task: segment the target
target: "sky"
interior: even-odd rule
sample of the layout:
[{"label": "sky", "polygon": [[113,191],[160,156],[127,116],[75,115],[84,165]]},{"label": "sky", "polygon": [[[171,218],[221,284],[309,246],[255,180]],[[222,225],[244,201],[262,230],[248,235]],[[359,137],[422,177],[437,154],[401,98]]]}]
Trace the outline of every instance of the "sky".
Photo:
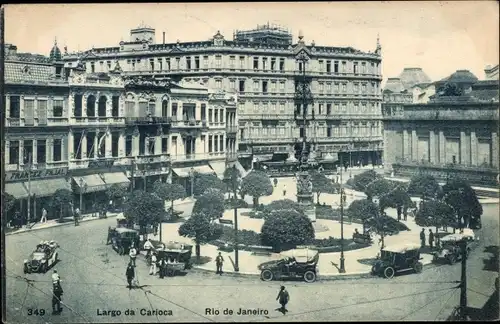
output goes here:
[{"label": "sky", "polygon": [[350,46],[363,51],[374,51],[378,34],[382,48],[382,73],[385,81],[388,77],[397,77],[405,67],[421,67],[432,80],[439,80],[460,69],[468,69],[480,79],[484,78],[484,66],[499,64],[499,6],[498,1],[481,1],[343,2],[299,2],[180,3],[67,4],[30,4],[5,6],[5,42],[16,45],[19,52],[30,52],[48,55],[56,37],[61,51],[65,45],[70,52],[98,47],[117,46],[120,41],[129,39],[129,30],[143,24],[156,28],[156,43],[162,43],[162,33],[166,32],[166,42],[208,40],[219,30],[227,39],[231,39],[234,29],[246,30],[267,22],[284,26],[292,31],[295,44],[300,29],[308,45],[314,40],[318,46]]}]

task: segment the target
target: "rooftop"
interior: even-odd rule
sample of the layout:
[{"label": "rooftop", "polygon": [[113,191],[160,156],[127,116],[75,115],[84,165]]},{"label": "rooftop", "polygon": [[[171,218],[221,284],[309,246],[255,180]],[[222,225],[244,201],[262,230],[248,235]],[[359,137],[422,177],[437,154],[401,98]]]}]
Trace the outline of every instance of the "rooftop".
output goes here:
[{"label": "rooftop", "polygon": [[419,84],[428,83],[432,82],[430,78],[427,75],[422,69],[422,68],[415,67],[411,67],[409,68],[404,68],[404,69],[399,76],[403,85],[405,89],[409,90],[410,89],[414,86]]},{"label": "rooftop", "polygon": [[446,78],[443,79],[439,82],[463,83],[474,83],[478,81],[478,78],[472,73],[468,70],[458,70]]}]

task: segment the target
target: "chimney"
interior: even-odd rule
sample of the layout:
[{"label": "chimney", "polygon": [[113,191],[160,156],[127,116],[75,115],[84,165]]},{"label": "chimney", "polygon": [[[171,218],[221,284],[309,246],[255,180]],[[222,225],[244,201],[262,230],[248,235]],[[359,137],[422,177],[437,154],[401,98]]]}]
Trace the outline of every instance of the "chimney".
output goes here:
[{"label": "chimney", "polygon": [[165,44],[165,32],[163,32],[163,44]]}]

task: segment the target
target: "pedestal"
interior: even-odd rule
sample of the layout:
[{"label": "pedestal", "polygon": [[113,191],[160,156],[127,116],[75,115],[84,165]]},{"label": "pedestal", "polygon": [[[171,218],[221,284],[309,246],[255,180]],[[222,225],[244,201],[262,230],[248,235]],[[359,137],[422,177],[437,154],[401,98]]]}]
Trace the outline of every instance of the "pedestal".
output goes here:
[{"label": "pedestal", "polygon": [[309,172],[299,172],[297,176],[297,202],[301,205],[305,212],[306,216],[308,216],[312,223],[316,221],[314,200],[314,196],[312,190],[312,184],[310,180]]}]

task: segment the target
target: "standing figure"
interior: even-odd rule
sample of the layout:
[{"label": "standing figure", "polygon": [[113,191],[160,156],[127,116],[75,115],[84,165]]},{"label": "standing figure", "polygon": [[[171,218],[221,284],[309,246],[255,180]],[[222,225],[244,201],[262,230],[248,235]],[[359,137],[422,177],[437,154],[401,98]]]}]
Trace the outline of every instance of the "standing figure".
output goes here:
[{"label": "standing figure", "polygon": [[156,275],[157,269],[157,260],[156,253],[153,252],[151,255],[151,259],[150,261],[151,263],[150,270],[149,274],[152,275]]},{"label": "standing figure", "polygon": [[216,269],[217,267],[216,273],[222,275],[222,269],[224,260],[221,254],[221,252],[219,252],[218,256],[216,258]]},{"label": "standing figure", "polygon": [[42,214],[40,222],[43,223],[45,223],[47,220],[47,210],[44,208],[42,208]]},{"label": "standing figure", "polygon": [[404,221],[407,221],[408,211],[408,207],[404,206],[403,211],[403,217]]},{"label": "standing figure", "polygon": [[283,196],[286,196],[286,185],[283,185]]},{"label": "standing figure", "polygon": [[135,245],[132,245],[129,251],[130,260],[130,264],[134,266],[135,268],[136,264],[136,260],[137,252],[134,246]]},{"label": "standing figure", "polygon": [[57,284],[53,284],[53,289],[52,304],[53,314],[60,314],[62,310],[61,303],[63,292],[63,291],[59,281]]},{"label": "standing figure", "polygon": [[279,309],[284,315],[286,311],[287,312],[286,306],[289,300],[290,299],[289,294],[285,287],[286,286],[281,286],[279,293],[276,299],[277,300],[278,300],[281,306],[281,308]]},{"label": "standing figure", "polygon": [[434,234],[430,228],[429,231],[429,245],[431,249],[433,248],[434,244]]},{"label": "standing figure", "polygon": [[422,227],[422,229],[420,233],[421,248],[424,248],[425,246],[425,231]]},{"label": "standing figure", "polygon": [[79,224],[80,211],[79,208],[76,208],[76,210],[74,210],[74,220],[75,226],[78,226]]},{"label": "standing figure", "polygon": [[126,270],[126,276],[128,284],[129,291],[131,288],[132,290],[132,283],[135,277],[135,272],[134,268],[130,262]]},{"label": "standing figure", "polygon": [[274,187],[277,187],[278,182],[277,178],[274,178],[273,183],[274,183]]},{"label": "standing figure", "polygon": [[166,264],[165,257],[163,257],[160,259],[159,266],[159,275],[160,279],[163,279],[165,275],[166,269]]}]

